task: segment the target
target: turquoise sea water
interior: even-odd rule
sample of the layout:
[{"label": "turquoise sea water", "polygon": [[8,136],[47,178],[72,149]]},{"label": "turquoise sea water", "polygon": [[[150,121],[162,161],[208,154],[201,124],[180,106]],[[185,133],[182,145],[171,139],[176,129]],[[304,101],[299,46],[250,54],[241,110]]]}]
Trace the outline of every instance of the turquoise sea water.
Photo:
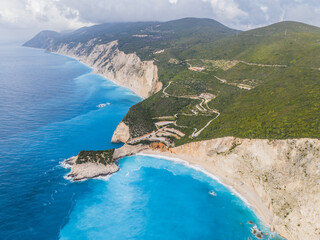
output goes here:
[{"label": "turquoise sea water", "polygon": [[[262,230],[267,231],[259,221],[252,210],[226,188],[213,179],[201,172],[177,163],[148,156],[135,156],[124,158],[119,162],[121,170],[107,179],[95,180],[73,183],[63,178],[69,172],[60,166],[61,161],[75,155],[82,150],[95,150],[121,146],[110,142],[113,131],[131,106],[141,100],[129,90],[117,86],[98,75],[92,74],[90,68],[72,59],[63,56],[47,53],[41,50],[11,46],[0,46],[0,239],[163,239],[255,239],[251,233],[249,221],[255,221]],[[111,103],[103,108],[96,107],[102,103]]]}]

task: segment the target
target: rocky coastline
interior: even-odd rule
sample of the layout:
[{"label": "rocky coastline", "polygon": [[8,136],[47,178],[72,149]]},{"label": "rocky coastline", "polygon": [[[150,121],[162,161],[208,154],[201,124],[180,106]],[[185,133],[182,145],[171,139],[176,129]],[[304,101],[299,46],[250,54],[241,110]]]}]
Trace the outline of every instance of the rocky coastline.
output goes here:
[{"label": "rocky coastline", "polygon": [[[133,155],[142,151],[148,149],[148,146],[142,145],[130,146],[132,145],[125,145],[120,148],[113,151],[111,159],[104,163],[99,162],[99,160],[87,161],[83,162],[79,162],[80,153],[76,156],[67,159],[61,164],[65,168],[71,168],[70,172],[65,176],[73,181],[80,181],[99,177],[111,175],[116,172],[120,170],[119,166],[117,165],[117,161],[123,157]],[[94,155],[98,155],[100,151],[89,151]]]},{"label": "rocky coastline", "polygon": [[289,240],[306,239],[315,240],[320,239],[320,161],[320,140],[316,139],[299,139],[277,140],[249,139],[242,139],[231,137],[222,138],[190,143],[170,149],[166,152],[145,151],[145,153],[154,154],[171,158],[178,158],[188,162],[189,164],[199,166],[221,179],[224,184],[230,186],[246,199],[263,221],[282,236]]},{"label": "rocky coastline", "polygon": [[[181,159],[192,165],[200,166],[204,170],[218,177],[225,184],[231,187],[247,200],[266,224],[289,240],[305,239],[320,240],[320,140],[311,138],[278,140],[256,139],[243,139],[230,137],[221,138],[189,143],[178,147],[174,147],[169,149],[143,145],[125,145],[113,152],[112,162],[105,164],[98,162],[91,162],[77,163],[77,156],[65,162],[72,165],[69,175],[75,181],[109,175],[119,170],[117,161],[123,157],[139,153],[152,154],[170,159],[175,158]],[[153,61],[143,61],[134,53],[127,54],[119,50],[117,41],[100,44],[95,38],[85,43],[75,43],[55,45],[50,43],[43,46],[49,51],[75,58],[93,68],[95,72],[104,76],[119,85],[130,89],[143,98],[146,98],[157,92],[162,88],[162,83],[158,79],[158,70]],[[129,127],[122,121],[117,128],[112,138],[112,142],[127,142],[131,138]],[[278,67],[283,65],[261,65]]]},{"label": "rocky coastline", "polygon": [[[114,151],[115,162],[107,166],[95,163],[79,164],[73,164],[69,176],[75,181],[109,175],[119,170],[116,161],[123,157],[141,152],[182,159],[192,164],[199,165],[222,180],[226,184],[237,190],[253,207],[266,224],[289,240],[303,239],[318,240],[320,236],[320,210],[320,159],[319,155],[320,141],[316,139],[266,140],[252,139],[239,139],[231,137],[226,137],[218,139],[191,143],[181,146],[160,151],[141,145],[132,146],[128,145]],[[85,51],[89,43],[70,48],[66,44],[50,51],[72,57],[94,68],[96,72],[122,86],[129,88],[143,98],[147,97],[160,90],[163,86],[158,82],[157,69],[152,62],[147,63],[134,56],[129,56],[118,50],[116,41],[103,45],[96,45],[90,53]],[[121,121],[112,138],[112,142],[127,142],[130,138],[129,127]],[[103,64],[106,58],[111,58],[107,65]],[[95,59],[103,55],[100,61]],[[121,64],[117,66],[118,60]]]},{"label": "rocky coastline", "polygon": [[63,165],[66,166],[70,166],[71,164],[71,170],[69,174],[67,176],[68,179],[72,179],[72,181],[80,181],[98,177],[110,175],[118,171],[119,167],[114,163],[105,165],[100,163],[89,163],[77,164],[76,162],[79,156],[75,156],[70,158],[65,161]]},{"label": "rocky coastline", "polygon": [[[154,145],[125,145],[121,148],[115,150],[113,156],[116,161],[126,156],[133,155],[138,153],[149,154],[169,159],[181,159],[191,165],[195,165],[219,178],[223,184],[229,186],[237,192],[249,203],[265,223],[288,240],[307,239],[314,240],[319,239],[320,200],[320,140],[312,139],[270,140],[242,139],[231,137],[226,137],[207,141],[195,142],[172,148],[158,148]],[[91,172],[84,166],[78,168],[77,165],[73,165],[70,174],[75,172],[82,177],[91,178],[106,174],[105,168],[100,169],[99,165],[96,165],[96,172]],[[109,168],[108,174],[112,174],[113,169]]]},{"label": "rocky coastline", "polygon": [[93,68],[95,73],[100,74],[120,86],[125,87],[131,90],[141,97],[146,98],[159,91],[162,89],[162,84],[158,79],[158,69],[153,61],[143,61],[134,53],[127,54],[124,52],[119,50],[118,45],[118,41],[114,41],[104,44],[96,44],[95,39],[93,39],[86,43],[80,43],[75,46],[71,44],[61,44],[57,46],[52,46],[47,48],[47,51],[63,55],[74,58],[83,63]]}]

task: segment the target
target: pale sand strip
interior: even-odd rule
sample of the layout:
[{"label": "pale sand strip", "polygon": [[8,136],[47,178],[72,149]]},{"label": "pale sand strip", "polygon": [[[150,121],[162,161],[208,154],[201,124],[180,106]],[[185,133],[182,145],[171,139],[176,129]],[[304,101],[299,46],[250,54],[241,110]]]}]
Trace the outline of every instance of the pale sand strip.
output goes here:
[{"label": "pale sand strip", "polygon": [[210,176],[225,186],[239,197],[251,208],[252,208],[257,215],[263,222],[266,225],[271,228],[271,231],[274,231],[273,226],[273,218],[270,212],[265,206],[260,198],[254,189],[241,181],[236,181],[226,173],[214,168],[214,165],[207,161],[204,161],[200,159],[194,159],[186,155],[175,154],[168,152],[162,152],[155,150],[148,149],[140,152],[139,155],[147,155],[161,158],[181,163],[186,162],[188,166],[202,171],[206,174]]}]

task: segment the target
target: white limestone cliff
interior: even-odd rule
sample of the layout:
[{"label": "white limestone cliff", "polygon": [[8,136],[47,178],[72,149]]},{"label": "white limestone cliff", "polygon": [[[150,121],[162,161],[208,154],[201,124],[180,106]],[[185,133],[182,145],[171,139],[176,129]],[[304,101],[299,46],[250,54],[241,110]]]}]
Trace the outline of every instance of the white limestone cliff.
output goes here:
[{"label": "white limestone cliff", "polygon": [[66,176],[70,178],[74,181],[87,180],[85,179],[95,178],[101,176],[105,176],[110,175],[118,171],[119,167],[114,163],[105,165],[100,163],[88,162],[80,164],[76,163],[78,156],[76,156],[68,159],[64,162],[68,165],[71,165],[71,172]]},{"label": "white limestone cliff", "polygon": [[263,220],[283,236],[290,240],[320,240],[320,140],[312,139],[272,140],[244,139],[239,139],[231,137],[223,138],[191,143],[171,149],[171,154],[184,158],[195,164],[200,165],[219,177],[225,182],[236,189],[252,203]]},{"label": "white limestone cliff", "polygon": [[161,82],[158,81],[158,71],[157,66],[153,64],[153,61],[143,61],[134,53],[127,54],[118,49],[118,42],[114,41],[104,44],[97,44],[94,39],[86,43],[79,43],[73,47],[72,42],[68,44],[61,44],[47,50],[72,57],[92,67],[96,73],[100,74],[119,85],[130,89],[143,98],[147,98],[154,93],[161,90],[162,86]]},{"label": "white limestone cliff", "polygon": [[130,135],[129,128],[124,122],[120,122],[120,123],[117,127],[112,137],[112,138],[111,142],[114,143],[121,143],[119,142],[125,143],[130,139]]}]

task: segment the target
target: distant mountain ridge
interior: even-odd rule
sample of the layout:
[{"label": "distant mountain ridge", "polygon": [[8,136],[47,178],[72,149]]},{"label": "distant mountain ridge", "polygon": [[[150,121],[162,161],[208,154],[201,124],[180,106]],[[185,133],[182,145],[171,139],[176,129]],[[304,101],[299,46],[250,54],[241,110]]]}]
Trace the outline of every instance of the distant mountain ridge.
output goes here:
[{"label": "distant mountain ridge", "polygon": [[[102,24],[90,27],[84,27],[69,33],[59,33],[51,31],[42,31],[33,38],[25,43],[23,46],[43,48],[49,51],[64,54],[74,57],[87,64],[95,68],[97,72],[123,86],[131,89],[144,98],[149,96],[161,89],[162,83],[158,81],[157,65],[149,65],[155,63],[154,53],[161,51],[165,48],[172,48],[173,51],[180,51],[185,50],[199,42],[208,43],[240,31],[231,29],[211,19],[186,18],[167,22],[108,23]],[[132,81],[127,81],[129,77]]]},{"label": "distant mountain ridge", "polygon": [[39,33],[34,37],[30,40],[23,44],[23,46],[30,47],[42,48],[46,48],[51,45],[53,41],[61,35],[60,33],[53,31],[43,31]]},{"label": "distant mountain ridge", "polygon": [[[148,22],[126,23],[108,23],[97,25],[90,27],[84,27],[69,33],[64,34],[51,31],[42,31],[33,38],[25,43],[24,46],[30,47],[47,48],[56,46],[60,44],[73,43],[73,44],[84,43],[94,39],[98,45],[99,44],[108,43],[115,40],[119,40],[119,48],[125,50],[126,53],[130,53],[141,50],[144,43],[152,45],[153,50],[162,45],[168,47],[168,44],[173,44],[182,39],[187,40],[188,41],[182,44],[193,44],[196,42],[207,42],[221,38],[235,33],[240,31],[231,29],[214,20],[210,19],[184,18],[185,19],[175,20],[167,22]],[[146,35],[146,39],[138,37],[142,36]]]}]

